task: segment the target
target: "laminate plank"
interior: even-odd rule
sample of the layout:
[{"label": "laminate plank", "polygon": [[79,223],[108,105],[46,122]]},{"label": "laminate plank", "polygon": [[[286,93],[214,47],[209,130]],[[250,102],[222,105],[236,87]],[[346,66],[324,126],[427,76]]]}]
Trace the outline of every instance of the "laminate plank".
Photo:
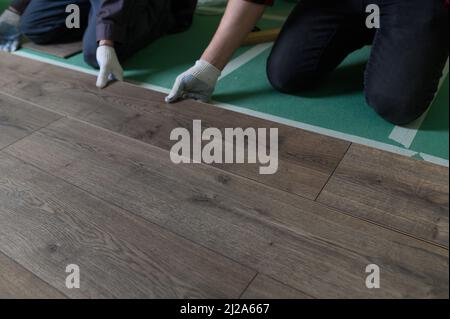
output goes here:
[{"label": "laminate plank", "polygon": [[279,171],[273,175],[259,175],[259,165],[216,165],[222,169],[249,178],[270,186],[311,199],[315,199],[346,152],[350,144],[346,142],[222,109],[194,101],[186,101],[169,105],[165,103],[163,94],[144,89],[125,83],[117,83],[104,90],[95,89],[95,78],[89,75],[16,57],[7,57],[0,61],[0,67],[4,70],[7,81],[0,80],[0,91],[5,92],[64,114],[68,115],[164,149],[169,151],[175,142],[170,140],[170,133],[174,128],[183,127],[192,132],[193,120],[200,119],[204,128],[215,127],[223,132],[225,128],[239,127],[246,128],[265,128],[276,127],[279,131]]},{"label": "laminate plank", "polygon": [[[0,154],[0,249],[24,267],[72,298],[237,298],[246,287],[254,276],[255,272],[146,221],[93,197],[85,192],[56,178],[42,172],[6,154]],[[80,267],[81,289],[67,289],[65,283],[67,274],[65,270],[68,264],[76,264]]]},{"label": "laminate plank", "polygon": [[67,297],[43,281],[0,252],[0,299],[64,299]]},{"label": "laminate plank", "polygon": [[49,112],[33,106],[22,103],[0,93],[0,149],[1,149],[14,142],[62,117],[54,113]]},{"label": "laminate plank", "polygon": [[447,168],[358,145],[353,145],[320,196],[318,201],[353,215],[425,240],[448,247],[449,239],[449,172]]},{"label": "laminate plank", "polygon": [[82,52],[82,41],[67,43],[52,44],[44,45],[39,45],[30,41],[23,44],[22,47],[28,49],[62,58],[68,58],[78,53]]},{"label": "laminate plank", "polygon": [[[170,161],[169,152],[72,119],[63,119],[9,147],[5,151],[45,170],[99,197],[117,205],[171,231],[297,289],[313,297],[341,297],[346,298],[391,297],[395,298],[414,297],[426,298],[448,296],[448,250],[397,233],[338,212],[319,203],[277,190],[206,165],[175,165]],[[383,289],[370,289],[365,288],[366,266],[373,263],[381,266]]]},{"label": "laminate plank", "polygon": [[251,284],[247,289],[241,298],[244,299],[312,299],[309,296],[295,289],[277,281],[267,276],[259,274],[257,276]]}]

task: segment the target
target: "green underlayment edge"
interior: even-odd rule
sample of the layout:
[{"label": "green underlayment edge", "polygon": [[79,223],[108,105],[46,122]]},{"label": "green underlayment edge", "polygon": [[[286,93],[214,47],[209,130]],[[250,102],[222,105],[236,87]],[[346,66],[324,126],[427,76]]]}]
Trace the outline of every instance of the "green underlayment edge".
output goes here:
[{"label": "green underlayment edge", "polygon": [[[449,88],[448,75],[426,117],[415,133],[411,133],[413,138],[407,147],[390,138],[395,126],[378,117],[366,104],[363,93],[363,71],[371,49],[367,47],[352,54],[343,63],[317,90],[301,96],[284,95],[273,90],[268,82],[265,72],[265,65],[270,49],[267,45],[260,50],[254,47],[241,48],[233,57],[239,61],[249,49],[258,53],[247,62],[219,81],[214,97],[217,106],[283,123],[289,125],[340,138],[447,166],[449,157],[448,106],[448,94]],[[177,75],[187,69],[200,55],[212,36],[220,19],[220,14],[197,14],[193,28],[183,34],[171,35],[163,38],[138,53],[124,64],[127,79],[142,86],[166,92],[172,85]],[[96,73],[83,62],[81,53],[66,60],[24,49],[17,54],[90,73]],[[270,16],[282,16],[283,12],[288,12],[293,4],[277,1],[281,4],[267,11]],[[281,19],[268,18],[262,20],[258,27],[265,28],[279,27],[282,23]],[[237,123],[230,123],[231,127]]]}]

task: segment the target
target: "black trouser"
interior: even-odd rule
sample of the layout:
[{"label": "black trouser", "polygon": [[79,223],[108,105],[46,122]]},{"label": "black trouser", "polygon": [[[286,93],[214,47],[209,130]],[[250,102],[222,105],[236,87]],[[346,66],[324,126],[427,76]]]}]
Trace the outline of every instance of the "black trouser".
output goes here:
[{"label": "black trouser", "polygon": [[[365,73],[365,92],[367,103],[386,120],[398,125],[409,123],[422,115],[429,106],[436,92],[449,51],[449,36],[448,13],[443,0],[303,0],[296,7],[284,26],[268,60],[268,76],[271,83],[278,90],[288,93],[299,93],[316,85],[333,70],[352,52],[368,44],[373,44],[372,51]],[[366,6],[370,4],[378,4],[381,14],[381,24],[379,29],[370,29],[366,27]]]},{"label": "black trouser", "polygon": [[[21,32],[32,41],[38,44],[61,43],[83,40],[83,50],[85,61],[93,67],[98,67],[96,56],[96,50],[98,46],[96,35],[96,22],[97,14],[100,8],[101,0],[32,0],[21,17]],[[127,32],[124,43],[115,43],[116,52],[121,62],[162,35],[178,29],[175,24],[174,17],[168,16],[172,14],[169,0],[131,0],[134,2],[131,20],[127,22]],[[66,19],[68,15],[65,11],[68,4],[75,4],[79,6],[81,15],[81,29],[67,29],[66,24]]]}]

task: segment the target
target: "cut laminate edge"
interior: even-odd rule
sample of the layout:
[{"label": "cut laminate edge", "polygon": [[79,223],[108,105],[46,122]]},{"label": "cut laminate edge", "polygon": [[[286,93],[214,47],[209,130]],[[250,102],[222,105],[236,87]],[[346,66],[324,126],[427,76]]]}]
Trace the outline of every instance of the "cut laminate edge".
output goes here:
[{"label": "cut laminate edge", "polygon": [[65,59],[82,52],[82,42],[80,41],[69,43],[54,44],[44,45],[39,45],[30,41],[23,44],[22,47],[28,49],[41,53],[48,54],[57,57]]},{"label": "cut laminate edge", "polygon": [[[242,107],[215,101],[211,101],[209,104],[220,108],[251,116],[289,126],[335,138],[358,144],[364,145],[389,152],[408,157],[412,157],[417,156],[418,152],[385,143],[372,140],[354,135],[344,133],[284,118],[252,110]],[[71,65],[50,59],[38,56],[22,51],[18,51],[12,54],[26,58],[50,64],[72,70],[96,76],[99,75],[97,71]],[[171,90],[163,87],[135,81],[125,81],[129,83],[144,88],[167,94]],[[422,153],[424,160],[440,166],[449,167],[449,160]]]}]

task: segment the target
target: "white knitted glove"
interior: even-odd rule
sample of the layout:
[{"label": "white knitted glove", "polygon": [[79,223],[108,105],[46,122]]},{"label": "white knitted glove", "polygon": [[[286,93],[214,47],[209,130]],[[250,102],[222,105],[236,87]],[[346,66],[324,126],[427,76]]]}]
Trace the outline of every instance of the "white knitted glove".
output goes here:
[{"label": "white knitted glove", "polygon": [[97,48],[96,56],[98,64],[100,68],[99,74],[97,80],[96,86],[99,88],[105,88],[109,82],[114,80],[123,81],[123,70],[121,66],[117,56],[114,48],[106,45],[102,45]]},{"label": "white knitted glove", "polygon": [[198,100],[205,102],[209,101],[215,88],[217,81],[221,74],[221,71],[211,64],[204,60],[200,60],[196,62],[195,66],[178,76],[170,93],[165,99],[167,103],[173,103],[180,99],[188,98]]},{"label": "white knitted glove", "polygon": [[20,38],[21,36],[19,30],[20,19],[20,15],[9,10],[5,10],[3,14],[0,17],[0,51],[10,52],[17,51],[19,47],[20,43]]}]

